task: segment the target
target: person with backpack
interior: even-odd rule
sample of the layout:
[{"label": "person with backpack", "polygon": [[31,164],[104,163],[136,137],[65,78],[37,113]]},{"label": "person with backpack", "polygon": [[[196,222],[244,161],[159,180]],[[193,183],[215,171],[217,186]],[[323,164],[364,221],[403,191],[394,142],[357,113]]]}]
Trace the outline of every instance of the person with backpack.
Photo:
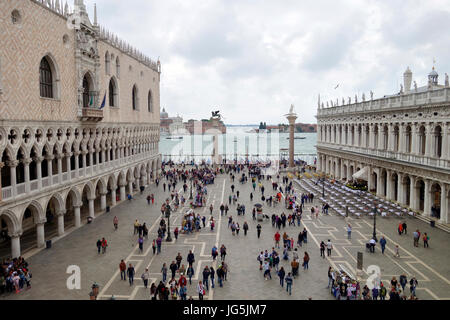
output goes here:
[{"label": "person with backpack", "polygon": [[213,260],[214,261],[215,261],[218,254],[218,251],[216,246],[213,246],[211,253]]}]

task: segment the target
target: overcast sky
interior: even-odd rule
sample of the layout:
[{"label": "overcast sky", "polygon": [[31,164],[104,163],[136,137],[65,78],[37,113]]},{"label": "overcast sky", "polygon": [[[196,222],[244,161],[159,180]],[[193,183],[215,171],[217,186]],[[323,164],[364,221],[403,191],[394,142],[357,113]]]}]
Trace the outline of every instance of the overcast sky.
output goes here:
[{"label": "overcast sky", "polygon": [[406,1],[402,0],[374,1],[350,0],[346,1],[254,0],[207,0],[183,1],[167,0],[84,0],[93,21],[93,3],[97,2],[98,22],[156,61],[159,56],[162,65],[161,84],[161,104],[171,116],[178,114],[186,120],[208,118],[212,110],[220,109],[227,125],[265,122],[275,124],[288,121],[283,117],[293,103],[300,122],[315,123],[318,93],[324,101],[339,98],[339,104],[358,93],[359,101],[364,91],[367,98],[371,89],[374,93],[374,98],[399,91],[405,69],[409,66],[419,86],[425,85],[435,57],[440,84],[444,82],[444,72],[450,73],[450,1]]}]

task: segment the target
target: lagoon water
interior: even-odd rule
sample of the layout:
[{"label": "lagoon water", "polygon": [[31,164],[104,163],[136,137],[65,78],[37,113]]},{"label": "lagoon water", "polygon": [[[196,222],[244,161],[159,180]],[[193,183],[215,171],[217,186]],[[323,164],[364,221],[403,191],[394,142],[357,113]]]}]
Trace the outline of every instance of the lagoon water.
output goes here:
[{"label": "lagoon water", "polygon": [[[218,150],[223,159],[229,159],[241,161],[245,160],[248,153],[248,160],[270,160],[287,159],[288,155],[289,141],[289,133],[258,133],[248,132],[256,127],[227,127],[227,133],[218,135]],[[171,159],[175,161],[192,161],[199,162],[203,160],[209,161],[213,152],[213,135],[185,135],[167,136],[161,135],[161,139],[159,143],[159,148],[163,161]],[[304,139],[295,139],[294,144],[294,148],[295,158],[303,160],[310,164],[314,163],[316,156],[316,146],[317,133],[295,133],[295,137],[304,137]],[[181,137],[181,139],[173,139],[175,137]],[[168,140],[167,137],[173,137]]]}]

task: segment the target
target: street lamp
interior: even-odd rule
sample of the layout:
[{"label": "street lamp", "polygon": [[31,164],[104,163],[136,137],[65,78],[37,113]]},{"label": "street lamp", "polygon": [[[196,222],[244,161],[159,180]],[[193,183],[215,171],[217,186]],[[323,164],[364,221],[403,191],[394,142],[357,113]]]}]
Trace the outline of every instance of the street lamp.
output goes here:
[{"label": "street lamp", "polygon": [[190,180],[191,184],[190,189],[190,195],[189,199],[192,200],[193,198],[192,187],[193,189],[193,177],[191,177]]},{"label": "street lamp", "polygon": [[376,220],[377,210],[376,203],[374,200],[374,206],[373,210],[374,220],[373,235],[373,239],[377,242],[376,231]]},{"label": "street lamp", "polygon": [[168,232],[167,236],[166,241],[170,242],[172,241],[170,229],[170,217],[171,209],[168,198],[166,201],[165,211],[165,215],[168,221]]}]

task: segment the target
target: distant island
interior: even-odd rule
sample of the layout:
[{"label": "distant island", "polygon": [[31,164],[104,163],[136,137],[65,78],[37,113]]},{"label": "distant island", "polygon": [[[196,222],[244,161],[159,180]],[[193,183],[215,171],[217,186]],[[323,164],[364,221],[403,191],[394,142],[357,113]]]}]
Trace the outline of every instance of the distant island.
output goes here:
[{"label": "distant island", "polygon": [[[267,130],[269,133],[271,130],[278,129],[280,133],[281,132],[288,132],[289,128],[289,124],[268,125],[264,122],[260,122],[260,125],[256,124],[236,125],[227,124],[224,126],[231,127],[255,127],[255,132],[259,132],[259,130]],[[317,124],[296,123],[295,126],[295,132],[300,133],[313,133],[317,132]]]}]

